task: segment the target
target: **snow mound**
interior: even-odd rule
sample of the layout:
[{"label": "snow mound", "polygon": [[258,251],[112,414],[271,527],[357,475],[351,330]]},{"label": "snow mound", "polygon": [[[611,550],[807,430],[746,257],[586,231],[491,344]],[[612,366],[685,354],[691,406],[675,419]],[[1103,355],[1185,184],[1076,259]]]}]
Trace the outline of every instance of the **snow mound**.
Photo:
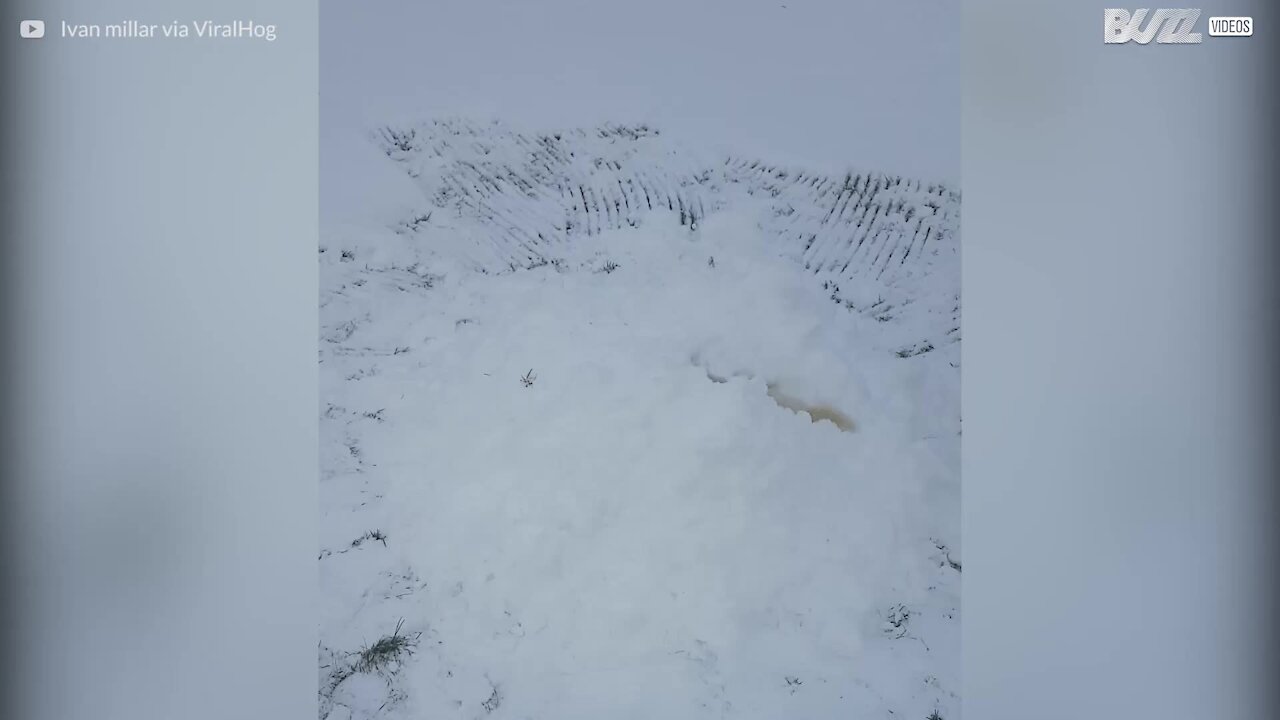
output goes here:
[{"label": "snow mound", "polygon": [[[830,179],[740,158],[703,159],[642,125],[530,134],[455,119],[378,129],[372,141],[420,192],[417,206],[360,225],[331,223],[322,242],[321,717],[666,718],[897,717],[959,716],[959,599],[958,194],[947,188],[869,172]],[[398,648],[381,663],[360,662],[371,646]]]}]

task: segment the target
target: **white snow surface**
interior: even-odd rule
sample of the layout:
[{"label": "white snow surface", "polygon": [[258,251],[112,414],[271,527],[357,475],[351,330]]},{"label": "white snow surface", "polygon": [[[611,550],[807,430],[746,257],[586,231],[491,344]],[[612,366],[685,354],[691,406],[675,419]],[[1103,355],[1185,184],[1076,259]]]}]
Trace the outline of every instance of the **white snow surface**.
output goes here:
[{"label": "white snow surface", "polygon": [[[325,155],[344,172],[330,173],[321,249],[321,718],[745,718],[959,718],[959,194],[950,187],[872,172],[828,175],[682,144],[647,126],[602,125],[543,132],[451,117],[377,127]],[[361,651],[397,631],[407,646],[376,668],[361,664]],[[778,405],[781,396],[852,419],[849,430]]]}]

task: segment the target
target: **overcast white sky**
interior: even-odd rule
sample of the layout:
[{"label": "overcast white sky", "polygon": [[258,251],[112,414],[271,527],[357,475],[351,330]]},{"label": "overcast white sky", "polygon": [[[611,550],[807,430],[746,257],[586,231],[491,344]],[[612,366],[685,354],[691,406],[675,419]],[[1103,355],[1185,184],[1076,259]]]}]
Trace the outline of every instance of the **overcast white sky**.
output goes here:
[{"label": "overcast white sky", "polygon": [[[589,125],[600,121],[649,122],[674,135],[779,162],[800,164],[816,170],[838,171],[850,166],[958,183],[960,162],[960,35],[958,2],[943,0],[513,0],[398,1],[327,3],[322,6],[321,85],[322,142],[374,122],[440,114],[502,119],[515,126],[532,129]],[[338,171],[322,151],[322,172]]]}]

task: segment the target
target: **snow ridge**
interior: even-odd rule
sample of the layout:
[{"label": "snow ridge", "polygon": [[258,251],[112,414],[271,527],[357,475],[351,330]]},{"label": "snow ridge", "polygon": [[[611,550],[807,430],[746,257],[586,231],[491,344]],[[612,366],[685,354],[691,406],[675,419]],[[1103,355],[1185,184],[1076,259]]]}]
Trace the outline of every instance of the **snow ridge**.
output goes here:
[{"label": "snow ridge", "polygon": [[428,202],[401,225],[409,233],[439,210],[474,222],[488,230],[468,254],[475,268],[490,272],[538,265],[564,255],[566,247],[610,229],[637,228],[653,213],[669,214],[694,233],[705,216],[744,196],[755,203],[759,225],[778,242],[778,250],[811,272],[837,303],[886,323],[907,315],[906,325],[924,325],[924,336],[903,338],[896,350],[914,354],[959,341],[959,247],[960,193],[941,183],[930,184],[881,172],[861,171],[833,177],[744,157],[708,158],[668,140],[650,126],[608,124],[597,128],[533,133],[515,131],[500,123],[477,123],[460,119],[434,119],[401,126],[383,126],[373,133],[374,142],[415,180]]}]

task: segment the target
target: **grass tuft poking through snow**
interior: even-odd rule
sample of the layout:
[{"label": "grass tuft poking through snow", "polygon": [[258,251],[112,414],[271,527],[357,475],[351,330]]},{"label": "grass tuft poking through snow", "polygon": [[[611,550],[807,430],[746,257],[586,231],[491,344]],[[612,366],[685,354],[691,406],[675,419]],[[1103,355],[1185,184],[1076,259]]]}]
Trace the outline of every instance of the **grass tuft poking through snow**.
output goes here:
[{"label": "grass tuft poking through snow", "polygon": [[401,634],[403,618],[397,624],[393,633],[382,637],[359,652],[358,659],[354,666],[357,672],[376,672],[388,668],[392,663],[400,661],[404,657],[411,654],[415,639]]}]

